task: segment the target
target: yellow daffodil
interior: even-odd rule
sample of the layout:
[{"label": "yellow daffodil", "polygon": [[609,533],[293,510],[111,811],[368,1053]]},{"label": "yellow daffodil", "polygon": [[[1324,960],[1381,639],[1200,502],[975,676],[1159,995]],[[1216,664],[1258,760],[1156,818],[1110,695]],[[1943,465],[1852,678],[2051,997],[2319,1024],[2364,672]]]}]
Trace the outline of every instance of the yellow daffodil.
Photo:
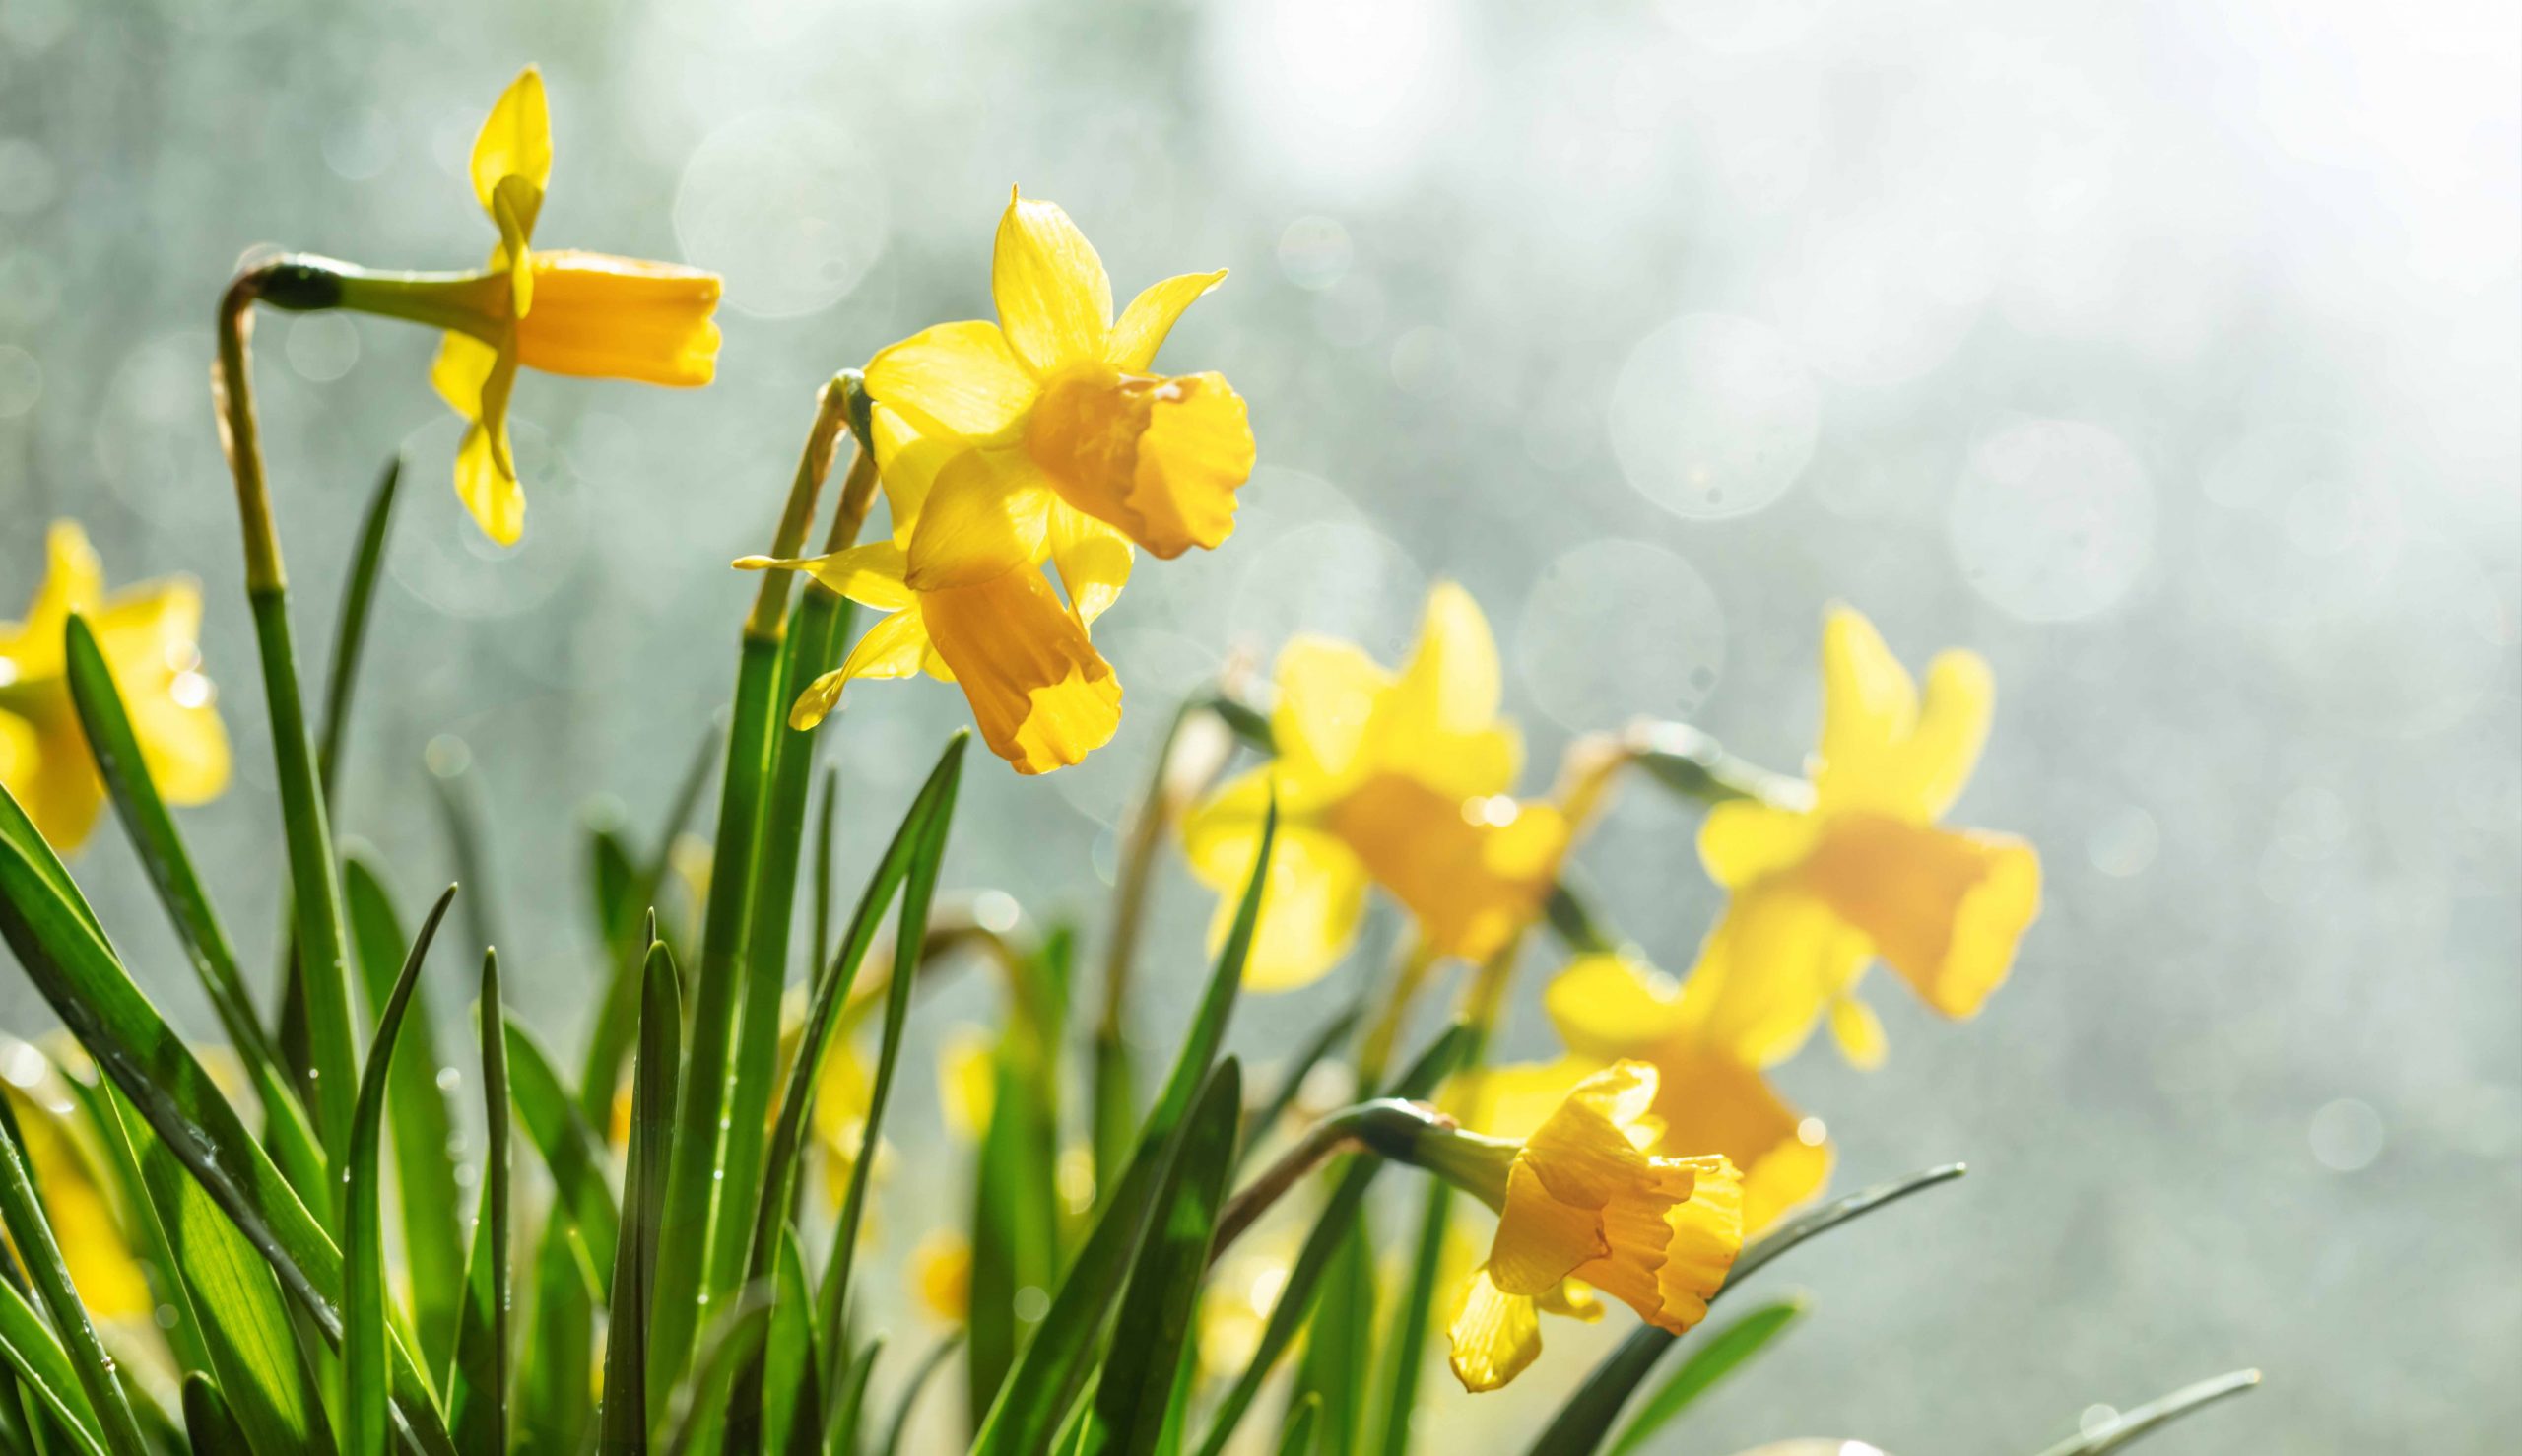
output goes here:
[{"label": "yellow daffodil", "polygon": [[958,1326],[967,1323],[969,1317],[972,1258],[969,1242],[962,1233],[939,1227],[921,1238],[911,1254],[912,1285],[922,1309],[942,1324]]},{"label": "yellow daffodil", "polygon": [[1641,1062],[1621,1062],[1578,1083],[1520,1145],[1470,1139],[1447,1173],[1500,1211],[1487,1261],[1462,1286],[1449,1326],[1454,1373],[1471,1392],[1498,1389],[1529,1365],[1541,1350],[1539,1315],[1544,1309],[1585,1316],[1588,1303],[1570,1280],[1624,1301],[1650,1323],[1679,1335],[1699,1322],[1738,1255],[1744,1238],[1742,1180],[1732,1163],[1721,1156],[1666,1157],[1645,1152],[1663,1131],[1649,1110],[1656,1097],[1657,1072]]},{"label": "yellow daffodil", "polygon": [[[1092,645],[1087,629],[1119,588],[1115,576],[1108,591],[1088,590],[1064,569],[1070,601],[1064,606],[1035,565],[1024,564],[985,580],[922,591],[908,585],[906,553],[897,542],[884,540],[803,562],[745,557],[734,563],[745,570],[781,565],[810,571],[834,591],[885,615],[862,635],[840,667],[810,684],[790,709],[790,726],[809,729],[833,710],[847,682],[861,678],[899,678],[921,673],[962,686],[986,744],[1022,773],[1036,774],[1074,763],[1109,740],[1118,727],[1122,693],[1111,666]],[[1127,548],[1114,543],[1121,555],[1125,577]]]},{"label": "yellow daffodil", "polygon": [[1291,640],[1276,665],[1277,701],[1271,717],[1277,761],[1228,783],[1191,813],[1184,825],[1184,847],[1197,876],[1224,893],[1213,932],[1221,939],[1231,920],[1234,894],[1250,869],[1273,784],[1282,818],[1246,981],[1257,989],[1285,989],[1310,983],[1336,962],[1356,934],[1369,882],[1380,884],[1412,912],[1435,953],[1480,960],[1495,951],[1540,910],[1568,841],[1568,823],[1557,808],[1508,797],[1521,762],[1520,737],[1496,716],[1501,683],[1495,647],[1479,607],[1461,587],[1443,582],[1428,597],[1420,638],[1407,668],[1392,675],[1352,644],[1312,637]]},{"label": "yellow daffodil", "polygon": [[49,842],[65,852],[85,841],[105,794],[80,726],[66,678],[64,629],[72,612],[86,618],[125,705],[147,768],[163,799],[181,806],[205,802],[224,790],[230,774],[230,747],[211,685],[199,670],[200,590],[190,577],[160,578],[108,595],[99,556],[77,523],[54,521],[47,536],[47,569],[22,622],[0,624],[0,779]]},{"label": "yellow daffodil", "polygon": [[1867,619],[1841,607],[1826,619],[1823,645],[1824,719],[1807,805],[1735,800],[1712,808],[1700,833],[1701,859],[1732,898],[1683,986],[1681,1012],[1711,1045],[1749,1066],[1768,1066],[1792,1054],[1825,1015],[1850,1060],[1868,1066],[1882,1055],[1880,1024],[1852,992],[1867,963],[1879,956],[1934,1010],[1956,1019],[1971,1016],[2008,973],[2021,936],[2039,909],[2039,865],[2032,846],[2011,835],[1940,827],[1937,822],[1965,785],[1985,739],[1994,700],[1990,670],[1976,654],[1950,650],[1932,661],[1923,695]]},{"label": "yellow daffodil", "polygon": [[573,250],[534,251],[530,238],[551,177],[552,149],[545,92],[539,70],[528,66],[499,98],[477,138],[469,166],[477,198],[499,232],[488,268],[507,281],[494,311],[479,326],[447,333],[432,371],[432,383],[443,399],[468,422],[455,466],[456,492],[485,533],[503,546],[515,543],[523,528],[524,500],[510,452],[505,418],[515,370],[521,365],[548,372],[692,387],[710,383],[721,336],[712,316],[722,289],[718,276],[692,268]]},{"label": "yellow daffodil", "polygon": [[1635,1060],[1657,1068],[1657,1092],[1650,1110],[1663,1127],[1662,1149],[1723,1155],[1743,1172],[1743,1221],[1746,1233],[1758,1233],[1820,1191],[1828,1176],[1833,1155],[1820,1119],[1805,1116],[1779,1096],[1762,1074],[1709,1041],[1684,1011],[1679,990],[1668,977],[1626,956],[1605,954],[1579,957],[1549,986],[1545,1006],[1570,1052],[1558,1062],[1494,1068],[1482,1081],[1484,1128],[1512,1137],[1537,1124],[1564,1090],[1611,1061]]},{"label": "yellow daffodil", "polygon": [[157,1307],[143,1272],[121,1230],[112,1198],[76,1122],[77,1106],[55,1072],[31,1046],[13,1043],[13,1062],[29,1056],[39,1071],[29,1086],[8,1085],[4,1091],[24,1143],[30,1168],[79,1299],[91,1315],[102,1320],[139,1321],[148,1319]]}]

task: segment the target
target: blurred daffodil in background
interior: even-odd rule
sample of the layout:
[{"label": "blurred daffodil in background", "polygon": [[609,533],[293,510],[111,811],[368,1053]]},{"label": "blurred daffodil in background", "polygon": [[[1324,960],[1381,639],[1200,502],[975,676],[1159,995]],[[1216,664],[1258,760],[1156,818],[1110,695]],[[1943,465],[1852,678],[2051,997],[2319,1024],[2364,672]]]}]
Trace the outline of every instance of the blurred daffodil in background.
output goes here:
[{"label": "blurred daffodil in background", "polygon": [[1744,1239],[1742,1179],[1722,1156],[1670,1157],[1647,1152],[1663,1131],[1651,1112],[1659,1080],[1653,1066],[1624,1061],[1582,1080],[1521,1142],[1454,1135],[1451,1148],[1426,1152],[1425,1162],[1499,1211],[1498,1224],[1486,1261],[1460,1289],[1449,1327],[1454,1372],[1469,1391],[1504,1386],[1532,1362],[1541,1350],[1539,1315],[1544,1309],[1584,1316],[1589,1301],[1570,1280],[1623,1300],[1649,1323],[1678,1335],[1701,1321]]},{"label": "blurred daffodil in background", "polygon": [[1184,846],[1195,874],[1223,893],[1212,938],[1222,940],[1233,914],[1232,891],[1249,871],[1273,788],[1282,815],[1259,934],[1246,969],[1247,985],[1272,991],[1303,986],[1323,975],[1355,939],[1370,884],[1379,884],[1412,912],[1428,949],[1438,955],[1484,960],[1534,917],[1550,890],[1570,835],[1567,818],[1555,806],[1510,797],[1521,763],[1521,737],[1498,716],[1500,674],[1494,641],[1477,603],[1459,586],[1444,582],[1430,591],[1413,657],[1397,675],[1351,643],[1300,636],[1282,649],[1275,670],[1277,700],[1269,719],[1277,760],[1228,783],[1192,811],[1184,826]]},{"label": "blurred daffodil in background", "polygon": [[1846,1055],[1862,1066],[1880,1061],[1884,1046],[1878,1022],[1853,991],[1870,960],[1884,959],[1931,1008],[1949,1017],[1970,1017],[2009,972],[2020,937],[2039,910],[2038,855],[2028,843],[2012,835],[1942,827],[1938,822],[1967,783],[1987,735],[1995,691],[1987,664],[1973,652],[1947,651],[1931,662],[1923,695],[1866,617],[1842,606],[1825,619],[1822,655],[1824,713],[1808,804],[1737,799],[1711,807],[1699,835],[1700,857],[1731,899],[1684,983],[1680,1013],[1705,1042],[1749,1066],[1767,1066],[1793,1054],[1825,1016]]},{"label": "blurred daffodil in background", "polygon": [[224,790],[231,772],[230,745],[211,684],[201,672],[198,640],[203,609],[198,584],[189,577],[161,578],[108,594],[100,557],[76,522],[60,520],[47,531],[45,572],[22,620],[0,624],[0,779],[49,842],[65,852],[85,842],[105,795],[79,721],[66,677],[65,629],[74,612],[87,620],[123,701],[151,776],[165,801],[184,806],[206,802]]},{"label": "blurred daffodil in background", "polygon": [[455,490],[486,535],[505,546],[522,536],[525,503],[508,438],[506,413],[516,368],[678,386],[706,385],[712,378],[721,334],[712,317],[722,287],[717,275],[687,267],[575,250],[536,251],[529,244],[550,180],[553,157],[547,101],[539,69],[528,66],[498,99],[476,139],[469,169],[477,199],[499,232],[488,270],[502,281],[483,318],[446,334],[431,376],[439,395],[468,422],[455,466]]},{"label": "blurred daffodil in background", "polygon": [[[1076,762],[1110,739],[1119,724],[1121,685],[1088,634],[1130,577],[1134,542],[1164,558],[1222,543],[1231,531],[1236,492],[1252,470],[1254,447],[1242,399],[1216,373],[1167,378],[1147,372],[1180,312],[1224,277],[1223,271],[1176,276],[1148,288],[1114,320],[1109,281],[1090,242],[1055,203],[1013,197],[999,225],[991,277],[1000,320],[941,324],[879,352],[866,368],[871,433],[893,521],[891,537],[805,563],[747,559],[739,566],[803,565],[835,591],[887,616],[862,636],[841,666],[809,686],[790,709],[792,727],[810,727],[831,711],[849,681],[926,674],[962,685],[987,744],[1023,773],[1040,773]],[[1046,562],[1059,577],[1060,594],[1041,575]]]}]

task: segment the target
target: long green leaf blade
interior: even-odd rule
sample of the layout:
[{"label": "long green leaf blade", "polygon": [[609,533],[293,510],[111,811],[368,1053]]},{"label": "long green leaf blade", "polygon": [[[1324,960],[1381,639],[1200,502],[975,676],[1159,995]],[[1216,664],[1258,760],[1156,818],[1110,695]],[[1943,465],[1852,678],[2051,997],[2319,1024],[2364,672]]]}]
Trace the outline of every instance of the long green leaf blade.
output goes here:
[{"label": "long green leaf blade", "polygon": [[[625,898],[634,918],[626,939],[608,942],[614,949],[613,978],[590,1037],[578,1086],[581,1111],[592,1125],[608,1126],[624,1056],[632,1046],[643,986],[643,967],[651,938],[640,931],[651,919],[675,842],[683,833],[716,761],[717,741],[714,729],[704,736],[675,793],[651,853],[638,863],[637,873]],[[611,897],[599,893],[599,911]]]},{"label": "long green leaf blade", "polygon": [[85,1456],[110,1456],[98,1417],[78,1374],[45,1320],[10,1281],[0,1280],[0,1357],[19,1380],[20,1393],[30,1398],[30,1421],[36,1409],[49,1414],[71,1436]]},{"label": "long green leaf blade", "polygon": [[118,1456],[145,1456],[147,1444],[105,1351],[75,1289],[36,1191],[21,1129],[7,1098],[0,1098],[0,1220],[5,1222],[11,1244],[61,1340],[108,1449]]},{"label": "long green leaf blade", "polygon": [[180,1392],[186,1439],[194,1456],[255,1456],[254,1448],[241,1429],[212,1379],[197,1369],[185,1374]]},{"label": "long green leaf blade", "polygon": [[477,1014],[487,1125],[486,1152],[479,1208],[468,1264],[454,1358],[448,1383],[449,1423],[460,1447],[469,1453],[504,1450],[509,1423],[510,1210],[509,1083],[497,953],[485,952]]},{"label": "long green leaf blade", "polygon": [[1257,925],[1261,898],[1277,829],[1277,805],[1273,798],[1237,912],[1163,1089],[1146,1118],[1119,1190],[1099,1202],[1095,1221],[1034,1336],[1006,1380],[975,1442],[973,1456],[1013,1456],[1044,1450],[1078,1392],[1105,1320],[1145,1233],[1159,1181],[1171,1158],[1181,1124],[1224,1040]]},{"label": "long green leaf blade", "polygon": [[646,1348],[668,1163],[681,1033],[681,984],[671,953],[662,942],[652,945],[645,959],[632,1087],[631,1124],[624,1183],[624,1219],[612,1280],[599,1449],[607,1453],[643,1451],[650,1430]]},{"label": "long green leaf blade", "polygon": [[815,1320],[814,1292],[793,1231],[783,1225],[775,1267],[773,1305],[763,1360],[762,1405],[759,1450],[774,1454],[795,1451],[807,1432],[820,1433],[823,1422],[820,1357]]},{"label": "long green leaf blade", "polygon": [[328,809],[337,803],[339,768],[373,600],[404,461],[398,453],[385,466],[364,511],[358,544],[345,581],[327,675],[324,709],[317,741],[318,777]]},{"label": "long green leaf blade", "polygon": [[1095,1400],[1095,1420],[1108,1442],[1103,1449],[1125,1456],[1151,1456],[1172,1417],[1175,1382],[1208,1261],[1215,1224],[1235,1157],[1242,1108],[1240,1066],[1231,1056],[1217,1064],[1190,1116],[1157,1202],[1155,1223],[1141,1248],[1120,1306],[1117,1323],[1129,1336],[1116,1342],[1101,1371]]},{"label": "long green leaf blade", "polygon": [[429,911],[379,1013],[377,1028],[355,1103],[344,1214],[345,1295],[341,1408],[346,1412],[348,1450],[352,1456],[387,1456],[389,1437],[387,1407],[390,1336],[382,1211],[382,1150],[388,1083],[398,1039],[430,947],[457,891],[450,885]]},{"label": "long green leaf blade", "polygon": [[602,1279],[608,1278],[616,1257],[621,1216],[607,1178],[605,1151],[594,1130],[587,1126],[548,1055],[523,1024],[511,1016],[506,1021],[506,1068],[511,1105],[555,1183],[555,1217],[564,1222],[583,1247],[590,1268]]},{"label": "long green leaf blade", "polygon": [[2192,1384],[2102,1423],[2098,1428],[2068,1439],[2044,1451],[2041,1456],[2103,1456],[2165,1426],[2171,1423],[2219,1401],[2254,1390],[2263,1380],[2257,1369],[2243,1369]]},{"label": "long green leaf blade", "polygon": [[961,1336],[950,1335],[938,1341],[922,1358],[896,1396],[895,1408],[886,1427],[886,1433],[878,1448],[879,1456],[898,1456],[920,1397],[961,1342]]},{"label": "long green leaf blade", "polygon": [[1681,1367],[1646,1400],[1611,1447],[1611,1456],[1636,1451],[1709,1390],[1757,1356],[1806,1312],[1806,1301],[1796,1296],[1767,1303],[1700,1341]]}]

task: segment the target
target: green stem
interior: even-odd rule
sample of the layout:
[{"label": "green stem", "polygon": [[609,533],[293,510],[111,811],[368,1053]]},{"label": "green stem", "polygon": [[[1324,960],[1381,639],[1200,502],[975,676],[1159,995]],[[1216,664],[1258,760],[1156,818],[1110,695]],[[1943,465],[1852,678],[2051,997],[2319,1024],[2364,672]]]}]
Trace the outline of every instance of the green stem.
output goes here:
[{"label": "green stem", "polygon": [[250,380],[251,308],[277,265],[240,274],[230,286],[219,311],[218,404],[224,438],[236,489],[246,566],[246,583],[256,629],[281,796],[315,1084],[312,1112],[331,1166],[345,1166],[358,1083],[341,893],[314,750],[303,707],[288,613],[286,578],[267,491]]}]

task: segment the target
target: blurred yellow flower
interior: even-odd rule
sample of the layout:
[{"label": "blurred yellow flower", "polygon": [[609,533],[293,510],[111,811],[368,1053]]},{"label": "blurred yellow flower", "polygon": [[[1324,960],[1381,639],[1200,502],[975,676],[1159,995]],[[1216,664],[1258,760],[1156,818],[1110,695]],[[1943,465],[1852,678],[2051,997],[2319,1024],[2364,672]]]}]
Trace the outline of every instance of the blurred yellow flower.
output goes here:
[{"label": "blurred yellow flower", "polygon": [[722,287],[717,275],[681,266],[572,250],[534,252],[529,241],[550,180],[552,154],[547,103],[539,70],[529,65],[498,99],[477,138],[469,166],[477,198],[500,232],[488,267],[508,280],[502,308],[480,332],[448,331],[432,370],[432,383],[445,402],[468,421],[455,467],[456,492],[485,533],[503,546],[515,543],[523,530],[524,501],[510,451],[505,417],[515,371],[520,364],[548,372],[692,387],[710,383],[721,335],[712,317]]},{"label": "blurred yellow flower", "polygon": [[1277,761],[1232,781],[1191,812],[1182,833],[1194,873],[1222,893],[1212,938],[1222,940],[1232,918],[1235,893],[1250,871],[1273,785],[1282,818],[1246,982],[1257,989],[1280,990],[1310,983],[1334,964],[1356,935],[1369,882],[1379,883],[1412,912],[1434,953],[1480,960],[1494,952],[1539,912],[1569,839],[1568,821],[1556,807],[1509,798],[1522,757],[1519,735],[1497,717],[1500,684],[1496,649],[1477,603],[1460,586],[1442,582],[1430,592],[1414,656],[1396,677],[1351,643],[1298,637],[1284,648],[1276,666],[1277,702],[1271,717]]},{"label": "blurred yellow flower", "polygon": [[1742,1170],[1744,1230],[1756,1234],[1821,1191],[1834,1157],[1820,1119],[1805,1116],[1780,1097],[1762,1074],[1710,1043],[1683,1012],[1678,987],[1651,967],[1622,955],[1580,956],[1549,986],[1544,1004],[1571,1054],[1557,1062],[1493,1068],[1481,1079],[1480,1126],[1501,1136],[1518,1136],[1537,1124],[1568,1088],[1612,1061],[1634,1060],[1657,1068],[1657,1092],[1650,1110],[1663,1127],[1661,1150],[1721,1154]]},{"label": "blurred yellow flower", "polygon": [[189,577],[161,578],[107,595],[100,557],[76,522],[59,520],[47,532],[47,567],[22,622],[0,624],[0,779],[49,842],[65,852],[85,841],[105,794],[88,748],[67,684],[64,633],[71,613],[86,617],[126,708],[148,771],[163,798],[178,806],[204,803],[225,789],[230,773],[230,747],[211,685],[199,670],[198,634],[203,611],[198,584]]},{"label": "blurred yellow flower", "polygon": [[1527,1367],[1541,1351],[1539,1312],[1588,1313],[1582,1293],[1567,1287],[1571,1279],[1626,1302],[1649,1323],[1679,1335],[1700,1321],[1740,1250],[1744,1238],[1741,1174],[1721,1156],[1671,1158],[1644,1153],[1662,1131],[1648,1110],[1656,1095],[1657,1072],[1643,1063],[1621,1062],[1578,1083],[1507,1158],[1494,1186],[1474,1188],[1500,1210],[1488,1259],[1463,1286],[1450,1320],[1451,1368],[1469,1391],[1498,1389]]},{"label": "blurred yellow flower", "polygon": [[961,1326],[969,1319],[972,1256],[968,1239],[953,1229],[938,1228],[921,1237],[911,1256],[912,1283],[921,1308],[942,1323]]},{"label": "blurred yellow flower", "polygon": [[1994,699],[1990,669],[1973,653],[1948,650],[1930,664],[1923,695],[1869,622],[1852,609],[1835,608],[1826,619],[1823,643],[1824,720],[1806,806],[1732,800],[1710,810],[1699,838],[1702,861],[1732,898],[1683,985],[1680,1013],[1714,1047],[1750,1066],[1769,1066],[1794,1053],[1825,1015],[1849,1059],[1870,1066],[1883,1054],[1880,1025],[1852,992],[1868,961],[1880,956],[1938,1013],[1970,1017],[2008,973],[2020,938],[2038,911],[2040,880],[2037,852],[2020,837],[1937,826],[1967,780],[1986,737]]},{"label": "blurred yellow flower", "polygon": [[[121,1227],[117,1198],[100,1172],[94,1133],[59,1065],[38,1047],[0,1033],[0,1087],[22,1137],[31,1172],[81,1304],[101,1320],[137,1322],[151,1318],[158,1305]],[[73,1042],[60,1049],[62,1055],[84,1060],[85,1052]],[[69,1040],[62,1036],[47,1039],[48,1046]]]},{"label": "blurred yellow flower", "polygon": [[886,615],[864,633],[840,666],[807,686],[789,711],[792,728],[809,729],[833,710],[847,682],[860,678],[902,678],[921,672],[962,686],[985,742],[1021,773],[1036,774],[1074,763],[1110,739],[1119,724],[1121,689],[1111,667],[1092,645],[1087,628],[1114,593],[1086,592],[1071,577],[1069,605],[1063,605],[1036,568],[1029,564],[968,584],[922,591],[908,585],[904,549],[886,540],[800,562],[748,557],[734,563],[744,570],[782,566],[808,570],[837,593]]}]

